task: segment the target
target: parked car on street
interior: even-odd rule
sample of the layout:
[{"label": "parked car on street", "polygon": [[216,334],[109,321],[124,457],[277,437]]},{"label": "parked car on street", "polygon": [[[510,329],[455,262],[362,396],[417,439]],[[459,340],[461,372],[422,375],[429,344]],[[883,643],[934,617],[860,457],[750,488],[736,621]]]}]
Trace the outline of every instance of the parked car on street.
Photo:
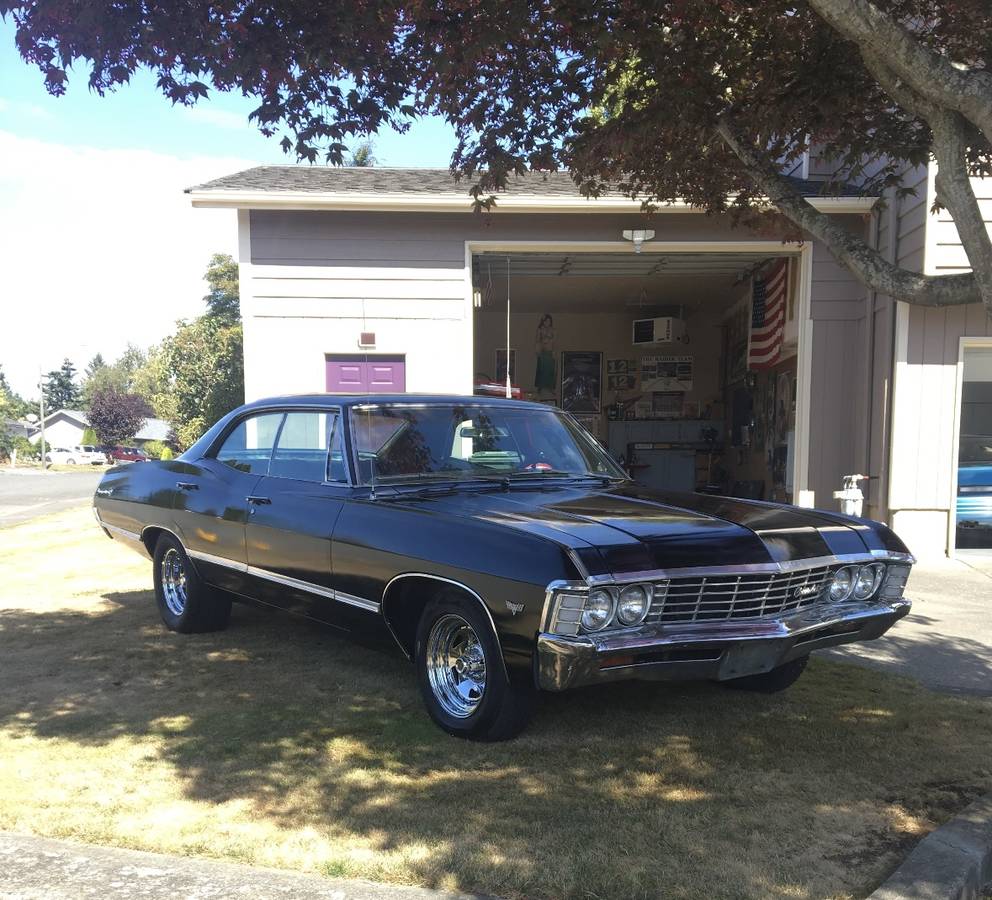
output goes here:
[{"label": "parked car on street", "polygon": [[107,463],[107,456],[96,447],[92,445],[77,445],[70,448],[54,447],[46,451],[45,461],[49,464],[80,465],[103,465]]},{"label": "parked car on street", "polygon": [[956,511],[956,547],[961,548],[992,548],[992,435],[962,435],[960,441]]},{"label": "parked car on street", "polygon": [[132,447],[115,446],[109,448],[107,451],[108,460],[113,464],[128,462],[147,462],[149,458],[140,448]]},{"label": "parked car on street", "polygon": [[903,594],[913,559],[899,538],[882,524],[829,512],[717,496],[649,491],[634,484],[572,416],[543,404],[474,397],[312,395],[256,401],[227,415],[179,458],[110,470],[96,491],[93,510],[106,533],[151,557],[158,608],[166,627],[183,633],[221,629],[229,620],[232,598],[249,598],[342,628],[389,639],[413,662],[423,701],[434,722],[452,734],[485,741],[510,738],[527,723],[535,693],[627,679],[711,679],[765,693],[785,689],[801,675],[812,650],[879,637],[911,608]]}]

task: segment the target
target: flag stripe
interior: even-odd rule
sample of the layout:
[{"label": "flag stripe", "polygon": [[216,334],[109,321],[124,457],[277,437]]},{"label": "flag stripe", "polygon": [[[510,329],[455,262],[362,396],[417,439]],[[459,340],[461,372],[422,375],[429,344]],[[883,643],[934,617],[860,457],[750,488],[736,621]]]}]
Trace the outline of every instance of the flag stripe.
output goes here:
[{"label": "flag stripe", "polygon": [[749,369],[767,368],[777,363],[780,356],[784,337],[788,280],[788,261],[780,260],[767,274],[767,278],[754,280],[752,295],[752,315],[748,356]]}]

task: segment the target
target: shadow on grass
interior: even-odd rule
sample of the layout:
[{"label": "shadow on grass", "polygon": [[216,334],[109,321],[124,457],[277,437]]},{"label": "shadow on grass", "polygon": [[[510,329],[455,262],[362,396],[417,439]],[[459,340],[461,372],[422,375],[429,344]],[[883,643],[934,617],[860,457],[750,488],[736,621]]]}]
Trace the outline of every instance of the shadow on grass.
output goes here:
[{"label": "shadow on grass", "polygon": [[864,645],[850,645],[837,648],[830,653],[834,658],[883,668],[896,674],[917,678],[932,689],[965,695],[992,697],[992,646],[989,642],[943,633],[944,623],[939,619],[919,613],[914,610],[909,614],[914,624],[934,629],[933,633],[908,632],[898,626],[881,638]]},{"label": "shadow on grass", "polygon": [[771,697],[735,692],[712,684],[620,684],[542,698],[531,728],[515,742],[487,746],[457,741],[436,729],[423,711],[408,662],[266,609],[236,606],[228,631],[183,637],[161,627],[151,591],[105,595],[111,610],[99,613],[0,614],[0,728],[91,747],[122,737],[155,738],[160,758],[175,771],[188,798],[209,803],[249,800],[252,815],[286,832],[312,828],[332,841],[359,842],[399,861],[389,864],[344,862],[333,874],[392,877],[514,896],[818,896],[866,892],[891,869],[920,832],[906,822],[940,820],[992,785],[985,748],[992,740],[990,705],[931,695],[912,682],[816,659],[803,679],[788,693]]}]

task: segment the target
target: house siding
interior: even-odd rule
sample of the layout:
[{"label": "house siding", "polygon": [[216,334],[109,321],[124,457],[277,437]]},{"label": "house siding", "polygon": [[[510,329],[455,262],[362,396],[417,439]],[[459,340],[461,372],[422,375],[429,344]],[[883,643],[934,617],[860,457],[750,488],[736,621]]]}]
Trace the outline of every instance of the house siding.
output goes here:
[{"label": "house siding", "polygon": [[[992,336],[992,323],[981,304],[943,309],[931,309],[901,304],[902,340],[896,363],[896,404],[893,419],[890,501],[892,523],[919,556],[944,555],[949,545],[951,519],[956,496],[955,462],[960,338]],[[905,198],[900,211],[898,260],[902,266],[934,276],[970,271],[954,223],[946,211],[930,212],[935,194],[935,165],[914,170],[917,196]],[[973,184],[987,223],[992,227],[992,179],[973,179]]]}]

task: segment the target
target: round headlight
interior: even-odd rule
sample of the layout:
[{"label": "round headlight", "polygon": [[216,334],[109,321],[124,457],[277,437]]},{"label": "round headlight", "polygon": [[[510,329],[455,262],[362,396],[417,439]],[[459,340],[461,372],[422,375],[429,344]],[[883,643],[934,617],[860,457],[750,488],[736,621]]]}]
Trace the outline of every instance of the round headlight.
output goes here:
[{"label": "round headlight", "polygon": [[877,563],[861,566],[854,581],[853,596],[859,600],[865,600],[872,596],[880,586],[884,572],[884,565]]},{"label": "round headlight", "polygon": [[605,627],[613,617],[615,602],[613,595],[608,591],[600,589],[592,591],[588,596],[581,617],[581,625],[587,631],[598,631]]},{"label": "round headlight", "polygon": [[852,591],[856,570],[848,567],[840,569],[835,573],[829,589],[829,596],[831,601],[842,601],[847,599],[850,595]]},{"label": "round headlight", "polygon": [[618,621],[625,625],[632,625],[641,622],[647,614],[650,604],[650,585],[629,585],[620,591],[616,613]]}]

